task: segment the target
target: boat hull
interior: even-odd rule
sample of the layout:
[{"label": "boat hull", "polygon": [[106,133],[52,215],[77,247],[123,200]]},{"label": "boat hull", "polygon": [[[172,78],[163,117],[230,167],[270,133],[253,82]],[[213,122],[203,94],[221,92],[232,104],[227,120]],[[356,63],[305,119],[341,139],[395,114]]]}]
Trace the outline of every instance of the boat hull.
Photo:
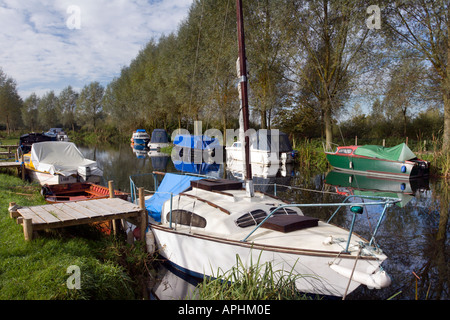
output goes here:
[{"label": "boat hull", "polygon": [[352,156],[344,155],[340,155],[332,153],[327,153],[326,157],[331,166],[332,166],[337,170],[360,174],[366,174],[376,176],[388,177],[399,179],[405,179],[428,176],[428,168],[424,170],[420,168],[419,163],[414,161],[398,161],[379,159],[361,156],[351,155]]},{"label": "boat hull", "polygon": [[[277,156],[276,154],[261,150],[255,150],[251,149],[250,160],[252,164],[258,164],[266,166],[275,165],[286,164],[293,163],[294,159],[291,152],[285,152],[281,153]],[[243,161],[243,152],[241,148],[233,147],[226,147],[226,154],[228,162],[233,161]]]},{"label": "boat hull", "polygon": [[[173,230],[160,225],[153,225],[152,229],[159,253],[182,271],[197,277],[222,275],[226,272],[237,266],[237,256],[247,266],[271,262],[274,271],[284,270],[286,275],[292,272],[296,277],[296,286],[299,291],[316,294],[336,296],[341,296],[354,290],[362,283],[349,280],[348,274],[336,272],[330,265],[337,266],[342,270],[351,271],[355,265],[355,256],[341,253],[283,248],[232,240],[228,240],[202,235],[192,234],[179,230]],[[356,264],[355,273],[362,274],[367,278],[371,277],[369,270],[375,271],[381,262],[375,259],[360,258]],[[382,286],[390,285],[386,283]]]},{"label": "boat hull", "polygon": [[37,182],[42,186],[46,184],[48,185],[69,184],[80,182],[85,182],[100,183],[102,177],[94,175],[89,176],[85,177],[73,175],[65,176],[58,174],[51,174],[46,172],[42,172],[27,168],[26,170],[30,180]]}]

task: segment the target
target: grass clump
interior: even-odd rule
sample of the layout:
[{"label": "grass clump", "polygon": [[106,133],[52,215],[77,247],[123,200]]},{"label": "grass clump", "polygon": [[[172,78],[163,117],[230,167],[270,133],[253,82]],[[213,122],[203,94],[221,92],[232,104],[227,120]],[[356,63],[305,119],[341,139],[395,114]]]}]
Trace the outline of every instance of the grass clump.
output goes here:
[{"label": "grass clump", "polygon": [[296,288],[295,281],[303,275],[294,274],[293,271],[275,270],[271,263],[267,263],[261,264],[259,258],[257,263],[246,267],[238,255],[237,257],[237,264],[230,270],[223,273],[219,270],[215,276],[207,277],[197,286],[192,298],[202,300],[311,300],[310,296],[300,292]]}]

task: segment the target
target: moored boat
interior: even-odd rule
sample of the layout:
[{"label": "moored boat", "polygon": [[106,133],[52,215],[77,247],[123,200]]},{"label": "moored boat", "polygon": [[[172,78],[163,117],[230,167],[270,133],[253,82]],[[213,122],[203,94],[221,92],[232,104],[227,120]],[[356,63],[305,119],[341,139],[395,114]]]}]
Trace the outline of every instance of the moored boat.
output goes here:
[{"label": "moored boat", "polygon": [[144,145],[146,146],[150,140],[150,136],[149,135],[146,131],[145,129],[138,129],[132,133],[131,142],[132,143],[140,145]]},{"label": "moored boat", "polygon": [[74,143],[70,142],[56,141],[43,142],[33,143],[30,152],[24,155],[24,165],[27,173],[32,180],[38,182],[42,185],[63,184],[81,182],[87,182],[100,183],[104,172],[97,166],[97,162],[92,160],[86,159]]},{"label": "moored boat", "polygon": [[152,150],[159,150],[162,148],[168,147],[170,144],[168,135],[165,129],[154,129],[152,133],[150,141],[148,144],[149,149]]},{"label": "moored boat", "polygon": [[[71,183],[73,184],[44,185],[41,190],[41,192],[45,198],[48,203],[55,203],[96,199],[109,198],[110,194],[109,188],[97,184],[91,183]],[[129,194],[118,190],[114,190],[114,196],[122,199],[127,200],[129,196]]]},{"label": "moored boat", "polygon": [[[300,209],[309,205],[289,205],[277,198],[257,192],[253,198],[247,197],[240,181],[185,176],[166,173],[157,193],[146,200],[146,207],[150,214],[150,228],[160,255],[166,258],[172,264],[184,272],[198,277],[213,276],[220,270],[224,272],[231,269],[235,266],[237,255],[248,267],[251,262],[263,264],[271,263],[274,269],[294,274],[297,289],[303,292],[336,296],[342,296],[351,292],[362,284],[372,288],[384,288],[392,282],[380,265],[388,257],[369,241],[349,231],[313,217],[305,216]],[[356,216],[364,206],[388,206],[399,200],[382,197],[382,202],[334,204],[336,206],[352,206]]]},{"label": "moored boat", "polygon": [[419,159],[408,147],[405,143],[389,148],[375,145],[353,146],[340,146],[333,152],[325,152],[328,162],[337,170],[341,170],[361,174],[365,174],[377,176],[386,176],[398,179],[405,179],[421,177],[425,177],[429,175],[429,162]]},{"label": "moored boat", "polygon": [[[266,130],[264,129],[257,132],[250,137],[250,162],[253,164],[258,164],[266,166],[275,165],[282,165],[292,163],[295,157],[295,152],[292,147],[287,135],[279,130]],[[230,146],[226,147],[226,156],[227,162],[238,161],[244,161],[243,152],[243,145],[241,141],[236,141]]]}]

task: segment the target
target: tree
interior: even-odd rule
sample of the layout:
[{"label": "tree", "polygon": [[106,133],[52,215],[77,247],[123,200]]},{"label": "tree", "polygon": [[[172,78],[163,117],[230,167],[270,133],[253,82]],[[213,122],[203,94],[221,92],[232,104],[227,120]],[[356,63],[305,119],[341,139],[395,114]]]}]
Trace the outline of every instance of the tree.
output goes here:
[{"label": "tree", "polygon": [[372,43],[368,39],[373,32],[365,25],[366,19],[366,9],[370,4],[366,1],[355,0],[337,1],[331,1],[327,0],[315,1],[297,0],[292,2],[291,16],[292,20],[289,31],[293,42],[291,56],[290,70],[292,74],[291,78],[306,94],[310,103],[314,102],[321,110],[324,126],[326,142],[328,148],[332,141],[332,130],[333,116],[339,109],[347,98],[354,82],[360,74],[361,67]]},{"label": "tree", "polygon": [[81,92],[79,97],[77,101],[77,121],[81,125],[87,129],[97,132],[97,125],[103,117],[103,113],[102,100],[104,93],[104,89],[99,82],[92,82],[88,85],[85,85]]},{"label": "tree", "polygon": [[21,110],[23,102],[18,93],[16,87],[16,83],[13,79],[9,77],[0,69],[0,123],[5,123],[8,134],[15,128],[20,124],[21,117]]},{"label": "tree", "polygon": [[449,37],[450,23],[450,6],[448,0],[425,1],[423,0],[403,0],[392,3],[387,1],[385,11],[386,33],[399,50],[406,50],[410,51],[416,55],[418,59],[429,63],[433,72],[439,83],[444,109],[443,149],[450,152],[450,71],[448,64],[450,53],[450,41]]},{"label": "tree", "polygon": [[33,132],[37,129],[38,123],[38,108],[40,100],[35,93],[33,93],[24,101],[24,105],[22,109],[22,120],[25,126],[26,126]]},{"label": "tree", "polygon": [[75,130],[75,124],[76,104],[79,94],[73,90],[70,85],[63,89],[60,93],[58,97],[59,108],[61,111],[60,117],[61,117],[60,121],[63,126],[68,126]]},{"label": "tree", "polygon": [[38,109],[38,123],[41,129],[47,130],[58,125],[59,124],[58,119],[60,113],[58,103],[58,99],[53,90],[48,92],[39,100]]}]

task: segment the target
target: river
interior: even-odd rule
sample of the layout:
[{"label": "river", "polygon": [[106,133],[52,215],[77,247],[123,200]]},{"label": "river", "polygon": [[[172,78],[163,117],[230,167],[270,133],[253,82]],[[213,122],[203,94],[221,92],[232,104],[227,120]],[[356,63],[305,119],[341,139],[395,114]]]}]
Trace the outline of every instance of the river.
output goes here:
[{"label": "river", "polygon": [[[449,182],[441,179],[434,179],[406,182],[391,181],[380,179],[370,179],[360,176],[351,176],[333,172],[322,173],[303,170],[299,166],[293,165],[283,169],[271,168],[262,169],[255,167],[253,171],[255,188],[268,193],[276,193],[281,199],[298,203],[320,203],[341,202],[347,194],[367,194],[396,195],[402,199],[401,203],[389,209],[377,233],[376,241],[388,258],[383,264],[384,269],[391,277],[392,283],[387,289],[371,290],[362,285],[348,296],[348,300],[366,300],[370,299],[385,300],[389,298],[404,300],[446,300],[450,298],[449,287],[450,264],[449,225],[448,221],[450,197]],[[152,171],[180,172],[169,156],[160,154],[150,154],[146,151],[134,150],[128,143],[112,147],[79,147],[86,158],[96,160],[104,172],[104,184],[113,179],[115,188],[130,192],[130,175],[137,185],[153,192],[154,186],[153,176],[149,175]],[[164,298],[184,298],[175,296],[177,290],[183,291],[192,286],[192,279],[181,277],[164,269],[161,273],[163,284],[159,281],[154,289]],[[364,237],[375,227],[379,215],[370,211],[358,217],[354,231]],[[221,165],[208,168],[208,175],[223,178],[240,179],[239,172]],[[305,213],[326,220],[332,214],[332,210],[316,209]],[[333,222],[348,229],[350,219],[350,213]]]}]

